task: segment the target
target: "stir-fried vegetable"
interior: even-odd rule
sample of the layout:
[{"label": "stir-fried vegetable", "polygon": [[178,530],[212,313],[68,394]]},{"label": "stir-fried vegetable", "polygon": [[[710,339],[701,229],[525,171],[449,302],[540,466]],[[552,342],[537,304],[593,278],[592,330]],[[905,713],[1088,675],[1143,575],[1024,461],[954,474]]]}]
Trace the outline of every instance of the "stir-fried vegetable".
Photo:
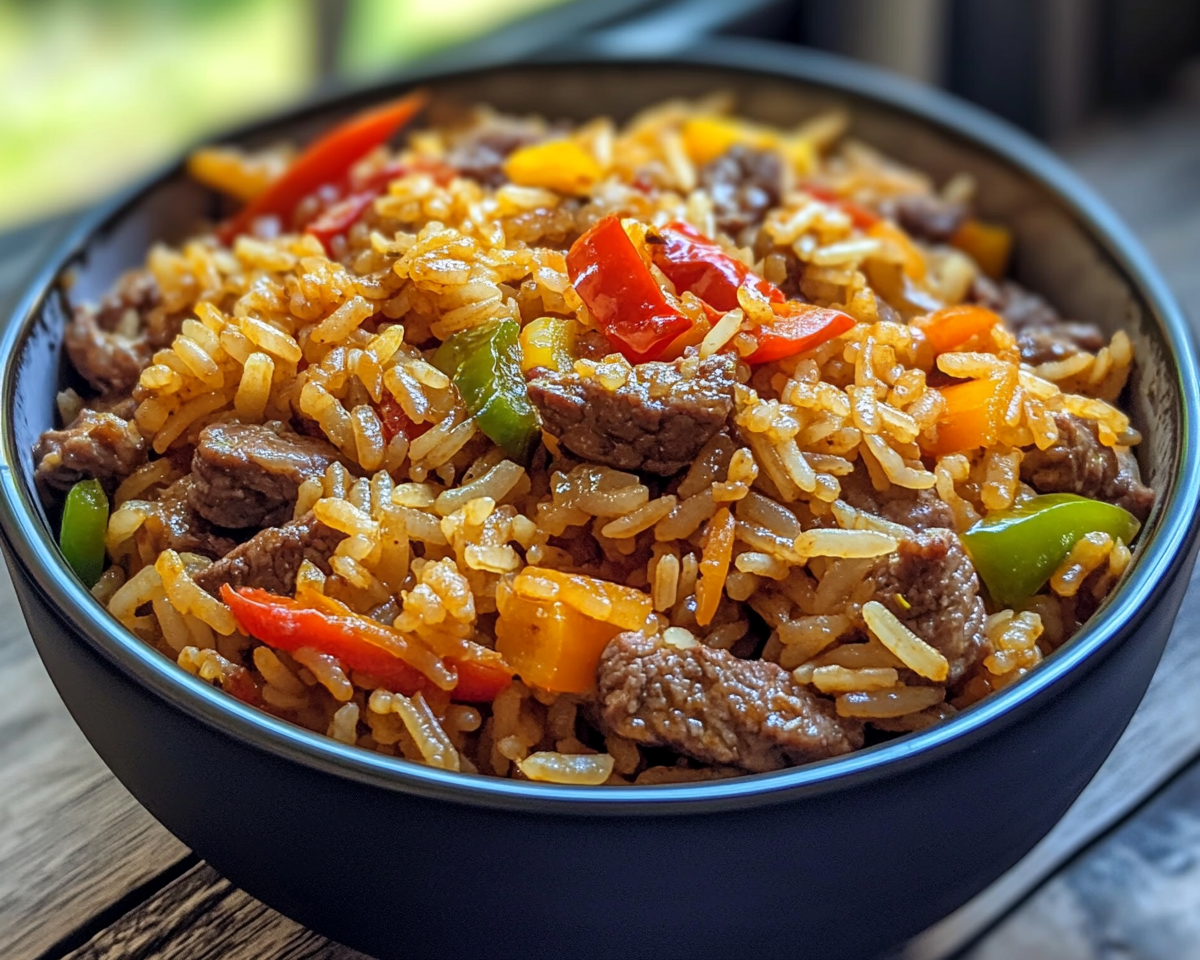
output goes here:
[{"label": "stir-fried vegetable", "polygon": [[663,242],[652,246],[654,262],[679,290],[688,290],[716,310],[728,311],[739,307],[738,292],[743,286],[768,303],[778,319],[772,324],[755,328],[752,332],[759,346],[746,360],[752,364],[770,362],[808,350],[850,329],[855,324],[852,317],[836,309],[819,307],[799,301],[789,301],[778,287],[757,275],[739,260],[729,255],[716,243],[701,234],[688,224],[675,221],[658,234]]},{"label": "stir-fried vegetable", "polygon": [[989,309],[973,304],[962,304],[943,308],[913,320],[911,325],[921,330],[937,355],[956,349],[974,336],[986,332],[1002,322],[1000,317]]},{"label": "stir-fried vegetable", "polygon": [[1134,539],[1141,525],[1132,515],[1119,506],[1066,493],[1033,497],[1008,510],[993,513],[974,524],[961,538],[978,573],[996,602],[1008,606],[1020,605],[1040,590],[1068,555],[1075,543],[1090,533],[1102,532],[1127,544]]},{"label": "stir-fried vegetable", "polygon": [[732,147],[739,144],[754,148],[764,148],[771,144],[772,138],[767,132],[738,119],[717,115],[691,117],[683,124],[682,137],[685,150],[695,164],[705,164],[724,154]]},{"label": "stir-fried vegetable", "polygon": [[534,144],[515,150],[504,162],[505,175],[516,185],[547,188],[565,194],[584,194],[604,174],[598,162],[583,146],[573,140],[563,139]]},{"label": "stir-fried vegetable", "polygon": [[60,547],[67,562],[84,583],[90,587],[96,583],[103,571],[105,552],[105,535],[109,511],[108,499],[99,481],[91,478],[77,482],[69,491],[64,502],[59,541]]},{"label": "stir-fried vegetable", "polygon": [[[678,289],[693,293],[713,310],[726,311],[738,307],[738,290],[744,287],[757,298],[769,305],[777,320],[749,331],[759,345],[746,359],[751,364],[770,362],[808,350],[852,328],[854,319],[841,311],[785,299],[783,293],[687,224],[673,223],[657,233],[650,232],[646,237],[656,264]],[[632,363],[656,359],[683,334],[690,330],[693,323],[670,303],[616,217],[602,219],[573,245],[567,259],[571,281],[602,329]]]},{"label": "stir-fried vegetable", "polygon": [[544,689],[559,692],[582,693],[594,686],[600,657],[607,643],[622,630],[618,627],[583,615],[569,605],[556,601],[540,601],[516,595],[510,586],[502,583],[497,589],[497,606],[499,613],[496,628],[497,648],[523,680]]},{"label": "stir-fried vegetable", "polygon": [[453,169],[437,161],[427,160],[418,160],[408,163],[389,163],[359,182],[350,183],[347,177],[338,189],[341,195],[305,226],[305,232],[319,240],[328,254],[333,238],[345,234],[386,190],[390,181],[414,172],[423,172],[431,175],[436,182],[444,186],[456,175]]},{"label": "stir-fried vegetable", "polygon": [[520,334],[521,356],[521,369],[525,374],[539,367],[558,372],[570,371],[574,361],[574,342],[579,324],[575,321],[556,317],[547,316],[534,319],[523,327]]},{"label": "stir-fried vegetable", "polygon": [[510,581],[500,583],[497,590],[497,649],[523,680],[555,692],[584,693],[594,685],[600,657],[607,643],[621,631],[643,629],[652,611],[651,599],[641,591],[596,578],[529,566]]},{"label": "stir-fried vegetable", "polygon": [[428,97],[423,93],[417,92],[361,114],[338,126],[308,146],[281,177],[253,199],[219,229],[218,235],[223,242],[230,243],[239,235],[248,231],[257,219],[276,215],[286,223],[299,201],[324,185],[336,183],[344,177],[355,163],[386,142],[421,110]]},{"label": "stir-fried vegetable", "polygon": [[999,279],[1005,275],[1012,247],[1012,234],[1008,229],[1002,226],[987,223],[974,218],[967,218],[950,239],[950,243],[970,255],[990,278]]},{"label": "stir-fried vegetable", "polygon": [[937,455],[968,451],[983,446],[989,446],[995,442],[997,426],[995,415],[996,398],[1001,386],[1000,380],[984,378],[939,389],[947,405],[937,424],[937,442],[925,452]]},{"label": "stir-fried vegetable", "polygon": [[856,322],[852,317],[839,310],[798,301],[788,301],[771,305],[777,319],[771,324],[754,328],[751,332],[758,344],[757,349],[745,359],[752,365],[761,364],[795,355],[811,349],[851,329]]},{"label": "stir-fried vegetable", "polygon": [[400,404],[389,391],[383,390],[377,411],[381,424],[385,442],[389,443],[399,434],[403,434],[407,439],[412,440],[429,430],[434,425],[427,420],[417,424],[407,415]]},{"label": "stir-fried vegetable", "polygon": [[786,297],[775,285],[756,275],[741,261],[727,254],[722,247],[685,222],[672,222],[656,234],[649,233],[646,240],[652,244],[652,259],[679,291],[690,291],[714,309],[725,312],[738,307],[737,289],[747,284],[769,301],[782,303]]},{"label": "stir-fried vegetable", "polygon": [[521,371],[521,354],[518,323],[507,319],[487,323],[452,335],[437,349],[432,364],[452,378],[468,411],[473,415],[480,430],[520,463],[527,463],[540,436],[540,423],[536,412],[529,400],[525,379]]},{"label": "stir-fried vegetable", "polygon": [[830,188],[819,184],[811,183],[801,185],[804,191],[820,201],[837,207],[847,214],[855,226],[862,230],[867,231],[881,221],[879,215],[855,202],[842,197]]},{"label": "stir-fried vegetable", "polygon": [[670,302],[615,215],[600,220],[573,244],[566,258],[569,278],[601,330],[632,364],[658,359],[672,342],[691,327],[692,321]]},{"label": "stir-fried vegetable", "polygon": [[476,644],[471,644],[472,657],[447,657],[441,660],[397,631],[359,614],[328,598],[323,598],[328,611],[302,607],[297,601],[247,586],[234,590],[227,583],[221,587],[222,600],[229,606],[243,631],[274,648],[294,652],[306,646],[338,658],[348,668],[371,674],[391,690],[409,695],[432,686],[449,691],[452,699],[469,702],[489,701],[512,682],[512,672],[499,654]]}]

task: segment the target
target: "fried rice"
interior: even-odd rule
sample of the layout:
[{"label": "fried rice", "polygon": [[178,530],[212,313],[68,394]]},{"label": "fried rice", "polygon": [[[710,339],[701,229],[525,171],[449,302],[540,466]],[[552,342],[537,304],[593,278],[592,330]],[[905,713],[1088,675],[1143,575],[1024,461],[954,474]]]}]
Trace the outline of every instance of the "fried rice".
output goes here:
[{"label": "fried rice", "polygon": [[[308,193],[285,219],[265,217],[229,241],[207,227],[176,248],[157,244],[117,292],[148,283],[156,292],[147,308],[128,296],[98,339],[110,352],[156,333],[128,389],[94,399],[67,390],[58,398],[64,424],[118,416],[145,454],[111,481],[105,569],[92,593],[120,623],[190,672],[275,715],[354,746],[451,771],[572,784],[666,783],[736,775],[817,758],[772,744],[772,762],[756,765],[671,732],[670,717],[733,661],[771,665],[767,681],[739,681],[745,709],[688,717],[710,733],[770,722],[772,704],[752,700],[787,695],[848,734],[848,749],[936,724],[1031,671],[1091,615],[1131,562],[1131,543],[1100,531],[1076,540],[1041,591],[1012,607],[986,594],[961,619],[944,596],[916,620],[904,563],[929,563],[930,531],[954,554],[970,528],[1048,491],[1030,480],[1030,458],[1058,450],[1068,420],[1125,463],[1138,435],[1117,405],[1134,359],[1128,336],[1037,354],[1024,326],[1005,318],[940,351],[927,319],[961,303],[1005,312],[1006,231],[969,215],[975,186],[964,176],[939,186],[848,135],[849,117],[828,113],[787,131],[739,119],[722,97],[657,105],[619,125],[604,117],[570,127],[480,109],[452,124],[411,130],[400,149],[377,148],[353,165],[341,190]],[[510,321],[523,331],[547,317],[592,336],[602,327],[568,270],[569,251],[597,223],[615,215],[660,287],[693,326],[655,365],[605,345],[558,371],[583,397],[666,396],[696,384],[714,357],[729,365],[731,407],[682,468],[665,474],[580,455],[539,406],[542,428],[527,459],[493,439],[436,352],[456,335]],[[203,430],[230,424],[277,424],[332,446],[331,463],[300,481],[281,521],[314,519],[337,536],[332,553],[299,564],[285,610],[340,611],[389,631],[423,681],[408,690],[314,642],[289,648],[254,633],[222,594],[202,588],[204,571],[256,530],[229,531],[222,549],[187,549],[172,538],[172,486],[186,478]],[[650,250],[669,223],[684,223],[792,301],[848,315],[845,332],[779,359],[749,363],[778,312],[741,288],[736,307],[713,311],[662,273]],[[230,195],[251,200],[287,171],[287,163],[221,148],[193,157],[193,174]],[[468,645],[500,653],[514,678],[484,700],[456,700],[452,662]],[[579,664],[538,661],[570,654],[528,648],[547,609],[603,642],[579,655],[590,687],[562,680]],[[948,388],[985,387],[991,433],[982,445],[955,448],[949,437]],[[606,671],[630,634],[652,642],[649,655],[679,675],[638,678],[640,701]],[[344,230],[328,237],[308,228],[367,181],[383,183]],[[972,598],[980,588],[968,561],[957,581]],[[70,462],[58,446],[41,456],[47,472]],[[651,688],[667,690],[658,716],[645,715]],[[766,186],[752,166],[768,162],[779,176]],[[918,213],[951,215],[949,231]],[[885,568],[902,586],[881,594]]]}]

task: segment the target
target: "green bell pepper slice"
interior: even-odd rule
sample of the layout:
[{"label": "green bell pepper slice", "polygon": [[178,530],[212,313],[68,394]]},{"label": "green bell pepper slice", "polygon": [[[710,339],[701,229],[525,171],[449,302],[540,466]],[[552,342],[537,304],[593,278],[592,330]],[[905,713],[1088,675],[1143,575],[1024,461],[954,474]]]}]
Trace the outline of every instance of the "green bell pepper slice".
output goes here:
[{"label": "green bell pepper slice", "polygon": [[1137,534],[1141,524],[1129,512],[1118,506],[1068,493],[1058,493],[1033,497],[1010,509],[990,514],[976,523],[960,537],[978,573],[995,601],[1006,606],[1019,606],[1040,590],[1067,556],[1077,541],[1092,532],[1104,532],[1129,544]]},{"label": "green bell pepper slice", "polygon": [[103,572],[105,556],[105,536],[109,511],[108,499],[99,481],[87,478],[75,484],[67,494],[63,509],[59,541],[62,552],[69,565],[89,588],[97,582]]},{"label": "green bell pepper slice", "polygon": [[432,364],[452,379],[481,431],[518,462],[527,465],[540,436],[540,420],[529,399],[525,380],[520,367],[519,327],[515,321],[505,319],[488,323],[452,335],[435,351]]}]

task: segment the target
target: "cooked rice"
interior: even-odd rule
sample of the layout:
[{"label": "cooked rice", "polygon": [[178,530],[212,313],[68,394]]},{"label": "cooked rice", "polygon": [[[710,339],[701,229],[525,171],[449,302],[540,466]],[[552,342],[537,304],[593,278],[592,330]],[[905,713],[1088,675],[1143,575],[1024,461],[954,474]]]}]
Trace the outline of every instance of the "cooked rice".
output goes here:
[{"label": "cooked rice", "polygon": [[[119,621],[195,675],[234,691],[244,682],[260,685],[265,708],[342,742],[442,768],[564,784],[667,783],[731,775],[726,767],[662,766],[630,740],[589,738],[576,698],[516,682],[484,708],[450,703],[440,691],[403,696],[312,647],[288,655],[242,637],[231,611],[192,581],[203,561],[163,548],[161,490],[182,475],[171,455],[188,449],[209,423],[302,419],[336,446],[346,460],[300,486],[295,509],[344,534],[326,575],[307,561],[297,581],[297,599],[326,598],[395,626],[429,657],[451,656],[466,639],[494,646],[498,589],[538,603],[561,604],[612,629],[650,632],[681,651],[703,644],[749,656],[756,652],[751,614],[771,630],[761,654],[834,703],[838,716],[863,718],[892,733],[913,730],[947,717],[947,659],[872,597],[869,569],[898,548],[907,528],[846,504],[842,487],[858,473],[882,496],[894,488],[929,492],[949,507],[958,531],[1030,494],[1020,478],[1022,447],[1048,448],[1058,438],[1053,414],[1065,411],[1095,422],[1111,448],[1138,442],[1127,417],[1113,406],[1134,361],[1129,337],[1119,332],[1102,349],[1029,368],[1002,326],[936,358],[937,375],[993,383],[1000,425],[991,448],[929,456],[947,401],[926,382],[934,367],[927,345],[906,321],[964,298],[979,269],[967,253],[920,243],[887,220],[864,230],[843,207],[803,189],[809,177],[866,203],[933,190],[928,179],[851,140],[837,147],[849,121],[844,114],[825,114],[786,134],[719,115],[719,101],[665,103],[619,128],[602,119],[565,135],[587,186],[576,199],[556,179],[488,188],[462,175],[439,181],[428,170],[451,149],[446,131],[423,130],[400,155],[407,164],[360,222],[334,241],[333,258],[307,233],[241,238],[228,250],[208,235],[151,250],[146,261],[168,314],[186,314],[181,332],[140,375],[135,422],[159,456],[118,487],[106,539],[112,565],[92,591]],[[716,435],[671,486],[572,458],[553,443],[526,469],[485,438],[448,376],[431,364],[430,344],[493,320],[589,316],[566,275],[565,248],[586,227],[612,212],[650,226],[681,219],[716,237],[715,205],[699,171],[717,141],[773,147],[788,161],[787,190],[761,226],[765,258],[743,237],[723,237],[727,249],[769,280],[783,285],[796,258],[800,296],[851,314],[853,329],[802,354],[741,371],[731,432]],[[955,694],[963,706],[1030,670],[1064,635],[1058,603],[1086,586],[1102,598],[1130,563],[1128,545],[1095,535],[1079,541],[1028,611],[1001,610],[987,620],[992,653]],[[774,318],[768,301],[742,286],[737,308],[715,317],[695,345],[699,356],[754,351],[753,328]],[[278,152],[252,157],[210,149],[192,159],[197,174],[245,198],[281,170]],[[615,392],[633,376],[628,362],[614,356],[577,360],[574,372]],[[421,429],[393,434],[381,412],[387,404]],[[943,188],[946,197],[968,197],[974,183],[957,177]],[[378,153],[361,162],[364,171],[380,170],[388,158]],[[80,403],[69,391],[58,398],[65,415]]]}]

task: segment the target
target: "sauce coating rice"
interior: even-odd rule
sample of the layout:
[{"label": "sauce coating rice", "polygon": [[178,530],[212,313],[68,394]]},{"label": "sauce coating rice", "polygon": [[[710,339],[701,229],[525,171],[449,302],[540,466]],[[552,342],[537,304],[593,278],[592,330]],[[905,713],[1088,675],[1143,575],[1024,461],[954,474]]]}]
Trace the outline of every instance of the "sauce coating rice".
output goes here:
[{"label": "sauce coating rice", "polygon": [[1005,227],[975,217],[968,177],[937,185],[848,135],[849,117],[829,113],[786,131],[737,118],[725,98],[659,104],[620,126],[605,117],[572,127],[478,109],[452,126],[416,128],[417,94],[346,122],[284,162],[214,147],[191,158],[195,178],[246,203],[238,214],[172,249],[158,244],[101,304],[77,306],[64,344],[88,391],[59,394],[63,425],[38,441],[36,478],[48,503],[64,502],[63,552],[115,619],[189,671],[253,705],[345,743],[452,771],[571,784],[667,783],[762,772],[837,755],[942,721],[1033,669],[1091,617],[1130,564],[1132,541],[1155,503],[1129,450],[1140,439],[1117,405],[1134,359],[1129,336],[1062,319],[1046,301],[1005,277],[1012,239]]}]

